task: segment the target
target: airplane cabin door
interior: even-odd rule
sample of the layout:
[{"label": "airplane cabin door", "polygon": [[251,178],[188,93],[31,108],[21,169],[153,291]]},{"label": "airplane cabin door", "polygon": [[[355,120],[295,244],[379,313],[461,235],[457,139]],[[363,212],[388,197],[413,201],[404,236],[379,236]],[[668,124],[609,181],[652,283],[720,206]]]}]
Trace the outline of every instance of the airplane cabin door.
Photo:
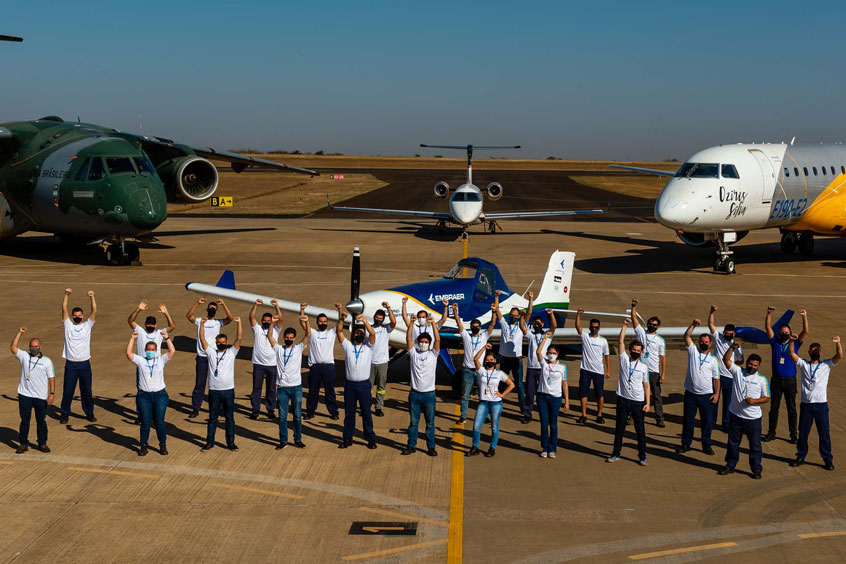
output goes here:
[{"label": "airplane cabin door", "polygon": [[761,174],[761,204],[768,204],[772,202],[773,196],[777,183],[775,170],[772,165],[768,156],[761,149],[749,149],[749,153],[754,157],[759,167]]}]

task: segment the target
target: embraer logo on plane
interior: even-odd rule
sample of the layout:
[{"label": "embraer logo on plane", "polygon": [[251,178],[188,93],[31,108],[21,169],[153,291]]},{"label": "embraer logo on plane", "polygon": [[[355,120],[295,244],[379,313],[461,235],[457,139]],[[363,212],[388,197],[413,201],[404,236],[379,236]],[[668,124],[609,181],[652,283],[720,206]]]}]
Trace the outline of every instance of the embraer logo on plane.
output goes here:
[{"label": "embraer logo on plane", "polygon": [[464,293],[444,294],[435,295],[430,293],[430,296],[428,300],[433,305],[443,300],[452,301],[457,301],[466,299]]}]

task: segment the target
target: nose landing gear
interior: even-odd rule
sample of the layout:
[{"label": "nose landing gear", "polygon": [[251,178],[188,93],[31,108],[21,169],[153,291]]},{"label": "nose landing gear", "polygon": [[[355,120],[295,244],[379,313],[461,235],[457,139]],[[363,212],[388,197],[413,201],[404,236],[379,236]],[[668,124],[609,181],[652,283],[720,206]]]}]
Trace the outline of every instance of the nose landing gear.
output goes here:
[{"label": "nose landing gear", "polygon": [[735,235],[733,234],[723,234],[723,236],[718,236],[715,242],[717,246],[716,257],[714,264],[714,272],[721,272],[727,274],[732,274],[736,273],[735,267],[735,263],[731,257],[734,252],[730,250],[727,239],[736,240],[736,235],[733,237],[727,237],[724,235]]},{"label": "nose landing gear", "polygon": [[105,244],[105,256],[107,264],[111,266],[126,266],[130,265],[137,266],[141,266],[140,257],[140,250],[135,243],[128,243],[124,240],[113,242],[109,242]]}]

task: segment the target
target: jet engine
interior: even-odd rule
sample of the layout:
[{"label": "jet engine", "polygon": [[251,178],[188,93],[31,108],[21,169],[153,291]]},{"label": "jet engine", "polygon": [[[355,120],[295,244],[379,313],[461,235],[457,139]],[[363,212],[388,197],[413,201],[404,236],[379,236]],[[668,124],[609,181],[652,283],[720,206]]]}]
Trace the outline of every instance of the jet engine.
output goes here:
[{"label": "jet engine", "polygon": [[219,179],[216,167],[209,160],[193,155],[168,160],[160,164],[157,170],[170,199],[176,198],[191,202],[201,202],[210,198],[216,191]]},{"label": "jet engine", "polygon": [[434,185],[434,191],[436,198],[443,199],[447,197],[449,193],[449,185],[445,182],[441,181]]},{"label": "jet engine", "polygon": [[494,182],[487,185],[486,189],[487,195],[490,200],[495,201],[499,200],[503,195],[503,187],[498,182]]}]

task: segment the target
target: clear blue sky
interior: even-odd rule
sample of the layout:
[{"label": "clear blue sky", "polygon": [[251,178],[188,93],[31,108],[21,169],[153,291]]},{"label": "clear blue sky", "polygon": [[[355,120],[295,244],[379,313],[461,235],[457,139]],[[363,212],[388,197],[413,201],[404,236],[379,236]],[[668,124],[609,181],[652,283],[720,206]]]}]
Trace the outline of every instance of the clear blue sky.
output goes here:
[{"label": "clear blue sky", "polygon": [[683,159],[698,149],[723,142],[790,140],[809,143],[845,140],[846,110],[842,25],[846,11],[843,2],[801,2],[557,1],[415,2],[402,0],[365,2],[192,1],[87,2],[5,0],[0,33],[24,36],[24,44],[0,43],[0,121],[36,118],[50,114],[136,131],[141,113],[145,133],[224,148],[293,149],[372,154],[415,154],[419,143],[523,144],[513,156],[612,159]]}]

